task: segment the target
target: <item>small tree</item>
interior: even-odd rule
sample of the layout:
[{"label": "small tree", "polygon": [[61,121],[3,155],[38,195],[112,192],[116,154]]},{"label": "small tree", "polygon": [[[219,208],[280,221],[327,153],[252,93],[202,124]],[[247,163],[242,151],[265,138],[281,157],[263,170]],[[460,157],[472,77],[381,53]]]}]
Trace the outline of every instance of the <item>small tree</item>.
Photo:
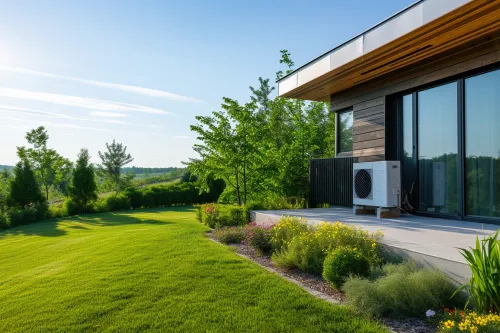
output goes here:
[{"label": "small tree", "polygon": [[69,196],[78,206],[82,212],[88,212],[88,208],[91,203],[97,199],[97,186],[95,178],[95,172],[93,164],[89,162],[90,156],[87,149],[83,148],[78,155],[70,186],[69,185],[68,192]]},{"label": "small tree", "polygon": [[14,173],[14,177],[10,182],[10,192],[7,201],[9,206],[18,207],[23,207],[32,204],[43,203],[45,199],[42,194],[36,180],[35,175],[28,160],[22,160],[17,163],[13,171]]},{"label": "small tree", "polygon": [[128,152],[127,154],[127,147],[122,145],[121,143],[116,143],[114,139],[111,145],[106,143],[107,152],[101,153],[99,150],[99,156],[102,162],[98,167],[100,175],[108,182],[110,183],[112,190],[119,191],[125,187],[130,182],[133,177],[133,174],[121,175],[121,168],[134,160]]},{"label": "small tree", "polygon": [[37,128],[32,130],[26,134],[26,139],[31,146],[33,147],[27,148],[23,146],[17,148],[18,152],[17,153],[21,160],[27,160],[33,167],[41,184],[44,188],[46,200],[49,200],[49,188],[53,185],[59,184],[68,176],[72,166],[70,161],[62,156],[54,150],[47,147],[47,142],[49,138],[47,131],[43,126]]}]

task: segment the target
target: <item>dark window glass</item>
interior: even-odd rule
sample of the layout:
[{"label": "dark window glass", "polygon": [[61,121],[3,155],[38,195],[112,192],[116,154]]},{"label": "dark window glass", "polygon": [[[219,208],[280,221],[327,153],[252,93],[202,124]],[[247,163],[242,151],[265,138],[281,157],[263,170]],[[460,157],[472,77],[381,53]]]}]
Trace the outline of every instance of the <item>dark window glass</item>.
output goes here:
[{"label": "dark window glass", "polygon": [[402,135],[403,149],[401,161],[402,165],[402,185],[405,195],[408,195],[408,200],[414,205],[413,198],[411,195],[412,189],[416,184],[416,168],[414,156],[413,127],[413,94],[406,95],[402,97]]},{"label": "dark window glass", "polygon": [[419,181],[419,211],[449,214],[456,214],[458,210],[457,181],[458,137],[457,128],[457,82],[452,83],[422,91],[418,93],[418,159]]},{"label": "dark window glass", "polygon": [[473,77],[465,80],[465,122],[466,156],[465,166],[466,188],[466,213],[470,215],[493,217],[500,217],[500,70]]},{"label": "dark window glass", "polygon": [[338,118],[339,121],[337,131],[338,129],[338,153],[348,152],[352,152],[353,142],[353,110],[339,113]]}]

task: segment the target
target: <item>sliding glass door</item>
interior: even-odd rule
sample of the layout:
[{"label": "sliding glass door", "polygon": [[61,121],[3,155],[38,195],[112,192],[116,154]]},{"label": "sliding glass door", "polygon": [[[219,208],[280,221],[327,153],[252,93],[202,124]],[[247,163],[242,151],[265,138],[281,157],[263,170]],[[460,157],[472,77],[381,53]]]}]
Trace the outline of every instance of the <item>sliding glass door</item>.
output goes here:
[{"label": "sliding glass door", "polygon": [[467,215],[486,217],[500,217],[500,70],[498,70],[465,79],[465,190],[465,206]]},{"label": "sliding glass door", "polygon": [[414,186],[413,194],[408,197],[411,204],[418,212],[427,214],[476,219],[495,218],[497,224],[500,219],[500,69],[489,72],[462,78],[446,84],[413,92],[399,97],[398,116],[401,120],[398,124],[400,139],[397,154],[402,163],[402,179],[403,193],[411,193]]},{"label": "sliding glass door", "polygon": [[457,170],[458,148],[457,119],[457,82],[447,84],[418,92],[418,160],[419,210],[423,212],[445,214],[457,214],[458,210],[457,181],[458,177]]}]

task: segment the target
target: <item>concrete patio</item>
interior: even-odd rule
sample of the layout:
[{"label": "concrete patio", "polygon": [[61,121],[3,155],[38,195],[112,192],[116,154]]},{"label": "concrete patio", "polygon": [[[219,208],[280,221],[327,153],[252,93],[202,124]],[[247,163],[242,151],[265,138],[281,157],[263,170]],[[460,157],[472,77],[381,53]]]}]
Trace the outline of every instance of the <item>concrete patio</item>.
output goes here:
[{"label": "concrete patio", "polygon": [[259,224],[274,224],[283,216],[296,216],[306,218],[312,225],[322,221],[333,222],[338,221],[358,226],[372,232],[379,230],[385,233],[382,242],[388,250],[400,256],[409,257],[423,265],[437,267],[444,271],[457,283],[464,283],[470,277],[470,271],[457,248],[467,248],[475,245],[476,236],[483,237],[490,235],[500,228],[498,225],[434,218],[430,218],[407,215],[393,219],[379,219],[374,215],[354,215],[351,209],[343,207],[328,208],[266,211],[254,211],[252,215],[253,220]]}]

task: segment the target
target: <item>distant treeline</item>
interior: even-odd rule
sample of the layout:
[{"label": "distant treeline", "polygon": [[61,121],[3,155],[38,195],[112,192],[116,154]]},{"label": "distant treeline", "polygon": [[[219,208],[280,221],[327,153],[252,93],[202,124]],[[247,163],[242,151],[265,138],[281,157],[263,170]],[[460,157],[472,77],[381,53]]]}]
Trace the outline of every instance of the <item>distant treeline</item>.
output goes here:
[{"label": "distant treeline", "polygon": [[0,164],[0,171],[6,169],[10,171],[13,169],[13,166],[9,165],[4,165]]},{"label": "distant treeline", "polygon": [[134,172],[136,175],[141,174],[145,174],[149,173],[152,174],[165,173],[169,173],[175,171],[185,170],[185,168],[170,167],[162,168],[146,168],[131,166],[133,167],[125,167],[121,169],[121,173],[125,173]]}]

